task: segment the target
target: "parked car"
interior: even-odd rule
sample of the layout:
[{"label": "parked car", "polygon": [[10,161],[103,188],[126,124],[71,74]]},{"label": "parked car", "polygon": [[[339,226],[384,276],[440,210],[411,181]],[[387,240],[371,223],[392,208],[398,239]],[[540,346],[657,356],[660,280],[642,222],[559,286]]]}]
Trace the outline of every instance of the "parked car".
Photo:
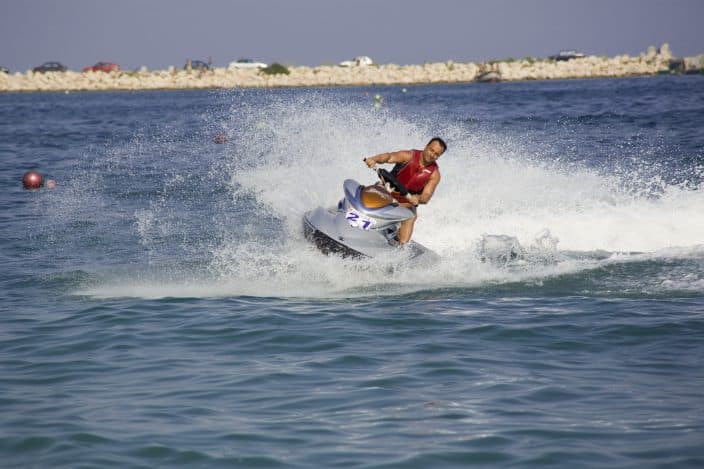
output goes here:
[{"label": "parked car", "polygon": [[108,62],[99,62],[92,66],[87,66],[82,69],[83,72],[91,71],[96,72],[100,71],[103,72],[108,72],[119,71],[120,67],[116,64]]},{"label": "parked car", "polygon": [[199,60],[190,60],[183,66],[184,70],[188,70],[189,68],[189,63],[190,65],[190,69],[195,70],[210,70],[211,66],[207,63],[203,61]]},{"label": "parked car", "polygon": [[256,68],[258,69],[265,68],[269,65],[261,62],[255,62],[253,59],[243,58],[236,61],[230,63],[228,66],[229,69],[238,68]]},{"label": "parked car", "polygon": [[343,67],[364,66],[372,65],[374,62],[370,57],[366,56],[357,56],[351,60],[343,61],[338,64]]},{"label": "parked car", "polygon": [[41,73],[52,72],[64,72],[68,70],[66,66],[58,62],[45,62],[45,63],[32,69],[33,72]]},{"label": "parked car", "polygon": [[3,66],[0,66],[0,73],[4,73],[9,74],[10,72],[11,71],[7,68]]},{"label": "parked car", "polygon": [[584,58],[586,54],[572,50],[561,50],[558,54],[547,57],[552,60],[559,61],[566,61],[571,59],[580,58]]}]

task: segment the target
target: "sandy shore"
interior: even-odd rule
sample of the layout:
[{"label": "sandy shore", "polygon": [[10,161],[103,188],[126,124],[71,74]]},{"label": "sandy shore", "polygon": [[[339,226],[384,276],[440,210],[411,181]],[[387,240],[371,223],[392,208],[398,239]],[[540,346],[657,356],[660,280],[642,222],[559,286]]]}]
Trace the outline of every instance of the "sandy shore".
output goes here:
[{"label": "sandy shore", "polygon": [[[652,75],[669,71],[672,57],[669,47],[665,44],[658,49],[653,47],[636,57],[625,55],[613,57],[599,57],[593,56],[565,61],[527,59],[496,61],[484,63],[465,63],[449,62],[402,66],[390,64],[346,68],[337,66],[289,67],[290,74],[268,75],[258,70],[217,68],[209,71],[181,70],[170,66],[168,70],[154,71],[143,70],[132,72],[68,72],[0,74],[0,92],[112,90],[196,89],[225,88],[306,87],[459,83],[475,81],[480,74],[490,71],[499,72],[502,81],[533,80],[542,80]],[[701,66],[702,55],[688,60],[691,66]]]}]

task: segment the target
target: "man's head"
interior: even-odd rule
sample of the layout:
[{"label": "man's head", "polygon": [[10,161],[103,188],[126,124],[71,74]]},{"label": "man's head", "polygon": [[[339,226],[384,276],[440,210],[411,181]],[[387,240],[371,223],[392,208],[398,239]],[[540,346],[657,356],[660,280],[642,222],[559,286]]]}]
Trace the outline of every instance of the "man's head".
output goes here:
[{"label": "man's head", "polygon": [[428,143],[423,150],[422,155],[425,164],[429,164],[434,162],[447,150],[447,146],[443,139],[437,137],[433,137]]}]

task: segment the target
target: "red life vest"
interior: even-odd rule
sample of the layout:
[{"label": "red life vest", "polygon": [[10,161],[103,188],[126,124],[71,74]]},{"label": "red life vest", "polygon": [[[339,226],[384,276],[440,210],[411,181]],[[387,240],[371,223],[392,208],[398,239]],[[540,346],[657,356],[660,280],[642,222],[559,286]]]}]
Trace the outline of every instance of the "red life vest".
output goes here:
[{"label": "red life vest", "polygon": [[[410,161],[403,165],[397,165],[392,172],[396,174],[398,181],[406,187],[411,194],[420,194],[429,180],[431,175],[439,169],[436,163],[434,162],[427,166],[421,166],[421,159],[422,151],[418,150],[412,150],[413,155]],[[407,202],[406,198],[396,191],[391,194],[400,202]]]}]

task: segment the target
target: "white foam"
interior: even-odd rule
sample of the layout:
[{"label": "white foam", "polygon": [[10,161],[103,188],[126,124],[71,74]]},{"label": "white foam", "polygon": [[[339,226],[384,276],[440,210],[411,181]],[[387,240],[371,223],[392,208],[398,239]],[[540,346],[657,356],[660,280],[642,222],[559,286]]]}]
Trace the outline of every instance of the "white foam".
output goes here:
[{"label": "white foam", "polygon": [[[665,186],[661,195],[635,194],[627,189],[637,183],[574,164],[561,166],[540,161],[539,156],[527,151],[514,138],[498,147],[494,145],[497,137],[465,134],[452,126],[449,153],[441,158],[442,181],[430,205],[421,208],[415,238],[440,251],[451,251],[466,247],[486,233],[516,236],[523,243],[531,242],[537,234],[547,229],[559,240],[562,250],[653,251],[672,246],[690,246],[704,242],[704,191],[676,186]],[[420,127],[403,118],[354,107],[341,108],[314,101],[285,107],[273,117],[270,109],[262,112],[268,132],[265,141],[247,137],[249,145],[269,147],[260,164],[233,173],[233,183],[256,194],[258,200],[284,219],[292,236],[299,230],[301,214],[317,205],[332,205],[340,198],[342,181],[349,176],[365,183],[375,178],[360,161],[363,157],[392,150],[422,147],[435,130]]]},{"label": "white foam", "polygon": [[[534,280],[596,268],[611,262],[629,262],[638,256],[559,256],[559,252],[634,252],[663,254],[674,247],[695,247],[688,255],[703,256],[697,249],[704,241],[704,192],[698,188],[664,185],[658,194],[630,190],[640,184],[621,174],[603,173],[575,163],[549,163],[514,138],[502,140],[501,136],[473,133],[454,124],[428,123],[368,107],[334,102],[314,94],[296,98],[275,98],[257,108],[235,104],[232,109],[232,148],[218,164],[229,169],[232,205],[257,203],[241,223],[250,227],[213,247],[209,271],[187,281],[165,279],[146,282],[115,281],[84,292],[96,296],[190,297],[242,295],[298,297],[341,297],[370,294],[395,294],[432,288],[480,286],[484,284]],[[333,206],[342,196],[342,181],[348,177],[370,184],[376,177],[362,162],[363,157],[400,149],[420,148],[435,134],[447,137],[450,151],[440,159],[442,181],[430,205],[420,207],[414,238],[440,254],[441,264],[421,269],[402,265],[394,258],[358,263],[320,255],[302,237],[301,216],[315,206]],[[485,234],[515,236],[532,257],[516,269],[480,261],[476,246]],[[659,279],[663,287],[702,289],[701,274]],[[137,228],[145,233],[154,228],[150,213],[139,212]],[[270,216],[282,222],[280,232],[260,229]]]}]

